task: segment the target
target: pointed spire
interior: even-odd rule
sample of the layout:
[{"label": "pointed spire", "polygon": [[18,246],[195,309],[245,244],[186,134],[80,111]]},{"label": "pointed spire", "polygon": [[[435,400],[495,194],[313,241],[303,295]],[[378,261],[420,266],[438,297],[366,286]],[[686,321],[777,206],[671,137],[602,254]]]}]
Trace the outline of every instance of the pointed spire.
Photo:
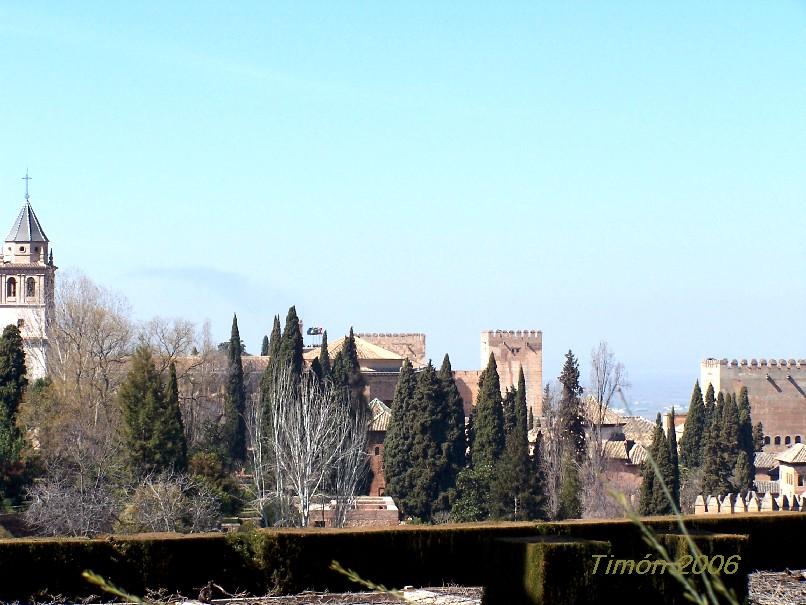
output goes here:
[{"label": "pointed spire", "polygon": [[20,212],[5,241],[10,242],[49,242],[34,211],[27,197],[26,200]]}]

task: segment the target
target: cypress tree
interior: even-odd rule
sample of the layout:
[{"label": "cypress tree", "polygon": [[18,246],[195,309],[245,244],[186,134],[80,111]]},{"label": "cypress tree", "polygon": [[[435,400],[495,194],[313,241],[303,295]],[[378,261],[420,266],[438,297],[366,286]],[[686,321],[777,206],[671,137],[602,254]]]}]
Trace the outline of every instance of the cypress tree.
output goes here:
[{"label": "cypress tree", "polygon": [[261,346],[261,350],[260,355],[263,356],[268,356],[269,354],[269,339],[268,335],[264,335]]},{"label": "cypress tree", "polygon": [[172,462],[166,455],[171,449],[164,441],[165,436],[161,426],[165,418],[165,394],[161,378],[154,365],[150,349],[145,345],[139,345],[134,353],[130,369],[118,392],[124,423],[124,437],[130,470],[136,476],[159,471],[170,467]]},{"label": "cypress tree", "polygon": [[675,412],[673,406],[670,413],[670,424],[667,438],[668,450],[668,463],[671,474],[667,486],[673,498],[674,503],[678,510],[680,509],[680,473],[677,443],[675,425]]},{"label": "cypress tree", "polygon": [[167,465],[179,472],[183,472],[187,467],[187,444],[184,432],[184,427],[180,407],[178,385],[175,364],[170,362],[168,380],[165,390],[165,404],[162,422],[157,427],[162,433],[164,451],[163,456]]},{"label": "cypress tree", "polygon": [[7,325],[0,337],[0,509],[4,498],[16,503],[22,499],[24,486],[30,478],[23,461],[24,438],[16,423],[18,409],[27,384],[25,358],[23,343],[19,330],[16,325]]},{"label": "cypress tree", "polygon": [[522,366],[520,366],[517,387],[515,391],[515,403],[514,407],[515,413],[515,426],[520,427],[527,435],[529,430],[528,421],[528,414],[531,410],[528,409],[525,378]]},{"label": "cypress tree", "polygon": [[660,473],[656,473],[650,461],[644,462],[642,470],[642,482],[639,511],[643,515],[651,515],[668,514],[672,512],[671,504],[665,494],[661,482],[665,483],[671,494],[673,488],[674,474],[668,440],[663,431],[660,412],[657,415],[652,444],[650,448],[650,456],[657,466]]},{"label": "cypress tree", "polygon": [[261,377],[260,390],[261,403],[264,409],[263,413],[265,425],[264,430],[268,432],[270,428],[270,420],[271,414],[269,408],[270,404],[269,397],[278,365],[280,355],[281,333],[279,316],[275,315],[273,321],[273,326],[269,340],[267,349],[268,361]]},{"label": "cypress tree", "polygon": [[445,459],[444,474],[440,483],[440,503],[437,507],[441,510],[450,510],[454,498],[454,494],[458,473],[465,467],[467,446],[465,431],[465,421],[464,404],[455,382],[449,356],[446,354],[438,374],[440,385],[440,396],[442,412],[446,426],[444,454]]},{"label": "cypress tree", "polygon": [[322,372],[323,379],[329,377],[331,372],[331,362],[328,347],[327,333],[326,329],[323,333],[321,344],[319,357],[318,357]]},{"label": "cypress tree", "polygon": [[510,434],[516,424],[515,413],[515,390],[511,387],[507,387],[502,401],[504,425],[504,434],[506,435]]},{"label": "cypress tree", "polygon": [[534,428],[535,424],[534,414],[532,409],[530,408],[528,412],[528,430],[531,430],[530,431]]},{"label": "cypress tree", "polygon": [[319,361],[319,357],[313,359],[311,363],[311,372],[315,375],[317,380],[321,382],[324,378],[323,374],[322,367]]},{"label": "cypress tree", "polygon": [[330,375],[334,383],[349,390],[351,411],[355,414],[362,413],[367,406],[365,391],[366,382],[360,370],[360,365],[358,357],[353,328],[351,327],[348,335],[345,339],[342,347],[333,360]]},{"label": "cypress tree", "polygon": [[731,394],[727,394],[722,405],[722,419],[719,438],[721,454],[720,469],[723,483],[728,490],[736,486],[732,480],[733,471],[736,465],[740,448],[739,419],[739,413],[734,398]]},{"label": "cypress tree", "polygon": [[706,408],[710,408],[714,405],[715,401],[715,393],[713,385],[710,382],[706,390],[705,400],[704,402]]},{"label": "cypress tree", "polygon": [[698,468],[702,462],[702,445],[706,419],[703,398],[698,380],[693,389],[686,419],[684,431],[680,444],[680,461],[685,468]]},{"label": "cypress tree", "polygon": [[16,418],[18,409],[28,382],[26,375],[25,355],[23,341],[19,329],[16,325],[6,325],[0,337],[0,422],[4,421],[9,426],[13,426]]},{"label": "cypress tree", "polygon": [[290,368],[291,374],[298,379],[301,377],[303,366],[303,340],[301,332],[299,319],[296,312],[295,306],[291,306],[288,312],[279,347],[278,354],[278,363],[274,366],[277,368],[282,368],[286,367]]},{"label": "cypress tree", "polygon": [[[406,358],[401,368],[391,408],[391,414],[387,432],[384,441],[384,471],[386,483],[386,493],[395,498],[404,513],[409,514],[404,507],[404,500],[410,489],[410,472],[412,465],[419,462],[412,459],[410,454],[414,438],[413,419],[414,394],[416,385],[416,378],[410,362]],[[335,357],[341,356],[341,350]]]},{"label": "cypress tree", "polygon": [[748,489],[752,489],[752,480],[755,476],[755,467],[754,463],[755,453],[754,429],[752,424],[751,413],[751,407],[749,399],[747,387],[743,386],[740,391],[738,398],[739,426],[739,451],[747,453],[747,463],[749,470],[748,474],[751,478],[751,483],[741,482],[740,484]]},{"label": "cypress tree", "polygon": [[582,508],[581,501],[581,485],[579,475],[579,470],[585,456],[585,436],[581,402],[582,388],[579,383],[579,364],[569,349],[559,380],[562,386],[562,391],[559,406],[559,419],[563,441],[562,447],[561,480],[558,513],[560,519],[581,517]]},{"label": "cypress tree", "polygon": [[409,453],[413,462],[410,468],[409,490],[405,496],[406,514],[423,519],[430,519],[433,507],[437,499],[440,487],[439,482],[446,459],[442,454],[445,424],[442,422],[439,397],[440,384],[434,367],[430,363],[418,374],[414,393],[412,409],[413,433],[412,447]]},{"label": "cypress tree", "polygon": [[754,450],[758,452],[762,451],[765,444],[764,439],[763,424],[760,422],[753,427],[753,442]]},{"label": "cypress tree", "polygon": [[243,378],[243,371],[239,331],[236,317],[234,314],[228,350],[228,374],[224,405],[224,424],[222,434],[229,459],[236,464],[245,462],[246,457],[246,439],[245,408],[246,396]]},{"label": "cypress tree", "polygon": [[498,461],[504,448],[504,421],[499,378],[495,358],[491,352],[486,370],[481,372],[473,426],[474,432],[473,448],[471,452],[472,465],[477,466],[483,464],[492,466]]},{"label": "cypress tree", "polygon": [[754,474],[751,468],[751,462],[746,451],[743,450],[739,452],[736,464],[733,470],[733,474],[736,491],[743,496],[749,491],[753,489]]}]

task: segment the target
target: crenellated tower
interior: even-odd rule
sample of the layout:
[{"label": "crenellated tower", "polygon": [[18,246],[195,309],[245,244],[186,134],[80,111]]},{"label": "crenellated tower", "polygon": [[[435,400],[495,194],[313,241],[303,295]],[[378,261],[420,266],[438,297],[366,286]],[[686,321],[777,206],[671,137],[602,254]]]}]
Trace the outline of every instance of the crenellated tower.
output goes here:
[{"label": "crenellated tower", "polygon": [[490,330],[481,332],[481,370],[487,366],[490,353],[494,355],[497,365],[502,393],[510,386],[517,386],[519,370],[523,368],[526,383],[527,405],[537,419],[542,414],[542,332],[537,330]]},{"label": "crenellated tower", "polygon": [[6,238],[0,256],[0,329],[9,324],[18,325],[24,341],[26,350],[26,362],[29,380],[44,377],[47,372],[47,361],[49,326],[54,313],[55,266],[47,237],[31,205],[26,185],[25,200],[16,220]]}]

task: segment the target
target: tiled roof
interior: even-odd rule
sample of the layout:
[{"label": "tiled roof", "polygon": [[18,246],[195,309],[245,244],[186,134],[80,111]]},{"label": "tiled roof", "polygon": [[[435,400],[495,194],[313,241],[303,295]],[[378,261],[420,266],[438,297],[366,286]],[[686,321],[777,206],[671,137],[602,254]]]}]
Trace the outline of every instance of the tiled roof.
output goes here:
[{"label": "tiled roof", "polygon": [[629,457],[631,462],[636,465],[640,464],[646,460],[648,451],[642,444],[636,442],[631,449],[629,453]]},{"label": "tiled roof", "polygon": [[622,416],[621,419],[624,424],[623,431],[626,439],[639,443],[646,448],[650,447],[652,442],[655,427],[655,423],[645,418],[638,416]]},{"label": "tiled roof", "polygon": [[609,409],[600,410],[595,398],[590,396],[584,398],[583,403],[583,411],[586,418],[591,422],[598,422],[600,414],[601,416],[601,424],[606,425],[618,425],[623,422],[622,418],[616,413]]},{"label": "tiled roof", "polygon": [[771,469],[778,466],[778,462],[776,459],[776,454],[771,452],[755,452],[754,459],[754,466],[758,469]]},{"label": "tiled roof", "polygon": [[49,242],[29,202],[26,201],[19,214],[6,239],[7,242]]},{"label": "tiled roof", "polygon": [[605,440],[602,444],[604,456],[607,458],[617,460],[623,460],[630,461],[629,454],[627,448],[627,441],[622,440],[618,441],[610,440]]},{"label": "tiled roof", "polygon": [[[354,337],[357,355],[359,360],[403,360],[404,357],[365,340],[359,337]],[[331,361],[339,351],[343,348],[346,337],[344,337],[328,344],[328,350]],[[320,352],[320,347],[316,347],[304,353],[303,356],[306,360],[311,361],[319,356]]]},{"label": "tiled roof", "polygon": [[391,409],[379,399],[375,398],[368,404],[372,415],[369,431],[387,431],[391,415]]},{"label": "tiled roof", "polygon": [[781,462],[792,464],[806,464],[806,444],[799,443],[780,453],[775,458]]}]

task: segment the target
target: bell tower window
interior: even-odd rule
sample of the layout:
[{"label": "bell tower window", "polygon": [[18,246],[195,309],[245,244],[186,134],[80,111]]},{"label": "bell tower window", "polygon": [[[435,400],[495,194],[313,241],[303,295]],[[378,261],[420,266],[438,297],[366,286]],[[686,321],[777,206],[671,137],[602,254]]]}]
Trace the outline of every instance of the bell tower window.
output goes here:
[{"label": "bell tower window", "polygon": [[12,277],[7,280],[6,289],[6,296],[10,298],[16,297],[16,286],[17,286],[15,278]]},{"label": "bell tower window", "polygon": [[28,277],[26,281],[26,297],[34,297],[35,295],[36,283],[34,277]]}]

